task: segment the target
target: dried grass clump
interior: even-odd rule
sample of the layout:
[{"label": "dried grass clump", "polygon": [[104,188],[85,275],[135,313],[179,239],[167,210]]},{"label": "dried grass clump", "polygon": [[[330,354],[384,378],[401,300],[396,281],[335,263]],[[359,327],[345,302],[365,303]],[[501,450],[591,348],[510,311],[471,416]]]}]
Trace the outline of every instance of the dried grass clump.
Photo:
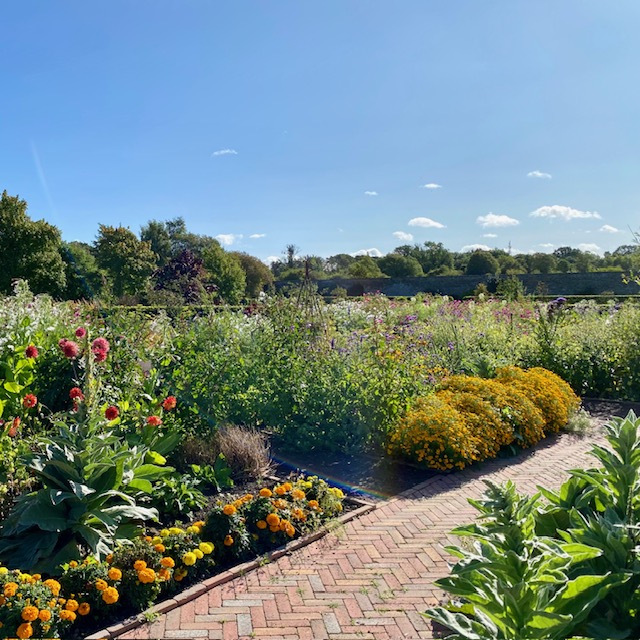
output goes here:
[{"label": "dried grass clump", "polygon": [[256,428],[237,425],[225,425],[219,429],[215,435],[214,440],[217,451],[223,454],[232,470],[233,477],[240,480],[257,480],[270,474],[274,467],[271,458],[269,441],[267,436]]}]

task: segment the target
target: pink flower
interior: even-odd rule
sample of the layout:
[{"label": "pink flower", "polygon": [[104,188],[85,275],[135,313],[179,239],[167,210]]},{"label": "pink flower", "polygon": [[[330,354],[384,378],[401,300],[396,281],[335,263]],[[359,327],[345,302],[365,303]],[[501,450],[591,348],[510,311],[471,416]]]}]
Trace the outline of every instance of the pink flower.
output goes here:
[{"label": "pink flower", "polygon": [[161,425],[162,421],[160,417],[154,415],[147,417],[147,425],[156,427]]},{"label": "pink flower", "polygon": [[68,358],[77,358],[79,351],[79,347],[77,343],[63,338],[58,343],[65,356]]},{"label": "pink flower", "polygon": [[105,411],[105,417],[110,421],[115,420],[119,415],[119,411],[118,407],[112,405],[112,406],[107,407]]},{"label": "pink flower", "polygon": [[97,337],[92,343],[92,348],[91,346],[92,351],[103,351],[108,354],[110,347],[109,343],[104,337]]},{"label": "pink flower", "polygon": [[85,328],[83,327],[78,327],[75,331],[75,336],[80,339],[84,338],[85,337],[87,332]]},{"label": "pink flower", "polygon": [[25,350],[25,356],[28,358],[37,358],[39,354],[37,349],[35,345],[31,344],[30,343]]},{"label": "pink flower", "polygon": [[93,351],[96,362],[102,362],[106,360],[107,356],[107,352],[102,350],[95,350]]}]

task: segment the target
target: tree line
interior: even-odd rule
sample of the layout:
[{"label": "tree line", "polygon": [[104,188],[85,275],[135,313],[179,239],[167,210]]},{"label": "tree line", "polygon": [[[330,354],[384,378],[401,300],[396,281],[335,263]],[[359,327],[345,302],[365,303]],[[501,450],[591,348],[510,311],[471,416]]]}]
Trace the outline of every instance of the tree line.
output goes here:
[{"label": "tree line", "polygon": [[282,258],[272,263],[270,268],[257,258],[245,253],[225,250],[216,238],[190,232],[181,216],[167,221],[151,220],[141,228],[139,236],[127,228],[100,224],[94,243],[63,241],[59,229],[44,220],[33,221],[27,213],[27,202],[16,196],[10,196],[5,189],[0,199],[0,293],[9,293],[15,279],[27,280],[33,293],[47,293],[58,299],[98,299],[141,304],[176,305],[221,302],[233,304],[256,297],[260,292],[272,288],[275,279],[299,283],[302,279],[404,277],[416,276],[506,274],[605,271],[640,272],[640,247],[638,243],[623,245],[603,256],[571,247],[561,247],[550,253],[514,254],[500,249],[454,252],[435,242],[399,246],[383,257],[358,256],[342,253],[325,258],[318,256],[300,256],[298,248],[292,243],[285,248]]}]

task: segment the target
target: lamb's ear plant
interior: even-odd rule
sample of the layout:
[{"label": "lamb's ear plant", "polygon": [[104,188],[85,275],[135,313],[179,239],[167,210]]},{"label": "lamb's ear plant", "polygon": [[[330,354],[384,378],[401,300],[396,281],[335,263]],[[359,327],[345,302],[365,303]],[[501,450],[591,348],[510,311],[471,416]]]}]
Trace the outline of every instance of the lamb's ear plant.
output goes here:
[{"label": "lamb's ear plant", "polygon": [[447,549],[459,560],[448,577],[435,583],[455,597],[447,606],[432,608],[425,614],[456,632],[450,638],[473,640],[527,638],[561,639],[579,635],[595,639],[640,637],[640,563],[638,559],[638,528],[640,476],[640,420],[632,412],[624,419],[613,419],[605,431],[611,449],[595,445],[592,452],[602,467],[574,471],[557,493],[539,488],[547,503],[543,505],[540,494],[530,498],[519,496],[511,482],[500,488],[490,484],[485,499],[472,502],[480,513],[479,521],[453,532],[474,538],[473,551],[453,547]]}]

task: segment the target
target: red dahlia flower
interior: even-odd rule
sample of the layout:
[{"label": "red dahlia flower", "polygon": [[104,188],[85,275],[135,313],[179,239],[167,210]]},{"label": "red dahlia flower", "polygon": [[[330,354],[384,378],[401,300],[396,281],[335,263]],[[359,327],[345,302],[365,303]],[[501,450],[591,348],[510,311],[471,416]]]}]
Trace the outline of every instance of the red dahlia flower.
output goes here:
[{"label": "red dahlia flower", "polygon": [[28,358],[37,358],[39,354],[37,349],[35,345],[31,344],[30,343],[25,350],[25,356]]},{"label": "red dahlia flower", "polygon": [[79,387],[74,387],[70,390],[69,395],[69,397],[73,400],[77,400],[81,401],[84,400],[84,395],[82,391]]},{"label": "red dahlia flower", "polygon": [[162,402],[162,406],[164,410],[169,411],[175,408],[177,404],[177,399],[173,396],[169,396]]},{"label": "red dahlia flower", "polygon": [[91,348],[94,353],[97,351],[103,351],[108,354],[110,347],[109,343],[104,337],[98,337],[92,342],[92,346]]},{"label": "red dahlia flower", "polygon": [[112,405],[112,406],[107,407],[105,411],[105,417],[110,421],[115,420],[119,415],[119,411],[118,407]]},{"label": "red dahlia flower", "polygon": [[103,362],[106,360],[107,356],[107,352],[103,350],[93,350],[96,362]]},{"label": "red dahlia flower", "polygon": [[38,401],[36,396],[32,394],[26,394],[23,399],[22,402],[24,408],[32,408],[36,406]]},{"label": "red dahlia flower", "polygon": [[78,327],[75,331],[75,336],[80,339],[84,338],[86,335],[86,329],[83,327]]},{"label": "red dahlia flower", "polygon": [[59,341],[59,345],[61,349],[66,357],[71,359],[77,357],[79,353],[79,347],[77,343],[63,338]]}]

